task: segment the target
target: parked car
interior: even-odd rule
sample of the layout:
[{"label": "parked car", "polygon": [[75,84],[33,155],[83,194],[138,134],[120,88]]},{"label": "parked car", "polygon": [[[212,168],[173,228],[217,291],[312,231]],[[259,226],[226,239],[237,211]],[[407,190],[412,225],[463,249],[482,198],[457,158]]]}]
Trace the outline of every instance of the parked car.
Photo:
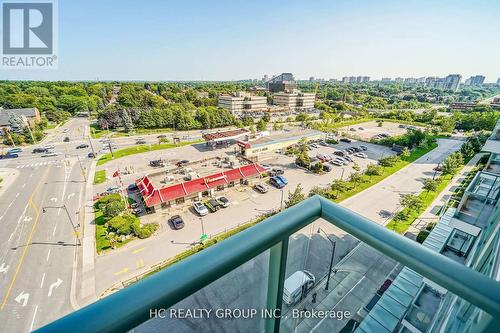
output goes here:
[{"label": "parked car", "polygon": [[55,146],[51,144],[49,145],[45,145],[43,148],[47,150],[54,149],[55,147]]},{"label": "parked car", "polygon": [[336,160],[334,160],[342,164],[343,165],[348,165],[349,163],[349,161],[348,161],[343,158],[339,157],[340,158],[336,158]]},{"label": "parked car", "polygon": [[332,167],[326,164],[323,165],[323,170],[326,172],[330,172],[332,169]]},{"label": "parked car", "polygon": [[338,156],[343,156],[346,154],[342,151],[335,151],[334,154]]},{"label": "parked car", "polygon": [[276,176],[285,174],[284,173],[284,169],[280,168],[272,168],[270,172],[268,173],[272,176]]},{"label": "parked car", "polygon": [[139,207],[141,205],[139,203],[135,202],[131,204],[130,207],[134,209]]},{"label": "parked car", "polygon": [[355,153],[354,156],[362,158],[367,158],[367,155],[363,153],[359,152],[360,153]]},{"label": "parked car", "polygon": [[288,184],[288,180],[283,176],[281,175],[279,175],[274,178],[277,178],[283,183],[286,185]]},{"label": "parked car", "polygon": [[279,189],[283,188],[287,185],[281,181],[282,180],[278,178],[278,176],[275,177],[271,177],[269,181],[270,183],[270,184]]},{"label": "parked car", "polygon": [[221,207],[221,206],[217,200],[215,199],[209,199],[209,200],[205,202],[205,206],[209,209],[210,212],[214,212],[218,211]]},{"label": "parked car", "polygon": [[364,130],[364,128],[362,127],[358,127],[359,130]]},{"label": "parked car", "polygon": [[138,184],[133,183],[131,184],[129,184],[127,188],[129,192],[130,191],[131,192],[135,192],[139,190],[138,186],[136,185]]},{"label": "parked car", "polygon": [[18,158],[18,154],[13,153],[15,154],[6,153],[8,154],[0,155],[0,159]]},{"label": "parked car", "polygon": [[355,128],[351,128],[348,130],[352,131],[356,131],[356,129]]},{"label": "parked car", "polygon": [[367,147],[363,145],[360,145],[359,148],[364,151],[368,150],[367,149]]},{"label": "parked car", "polygon": [[118,186],[111,186],[113,187],[109,187],[106,191],[106,192],[111,193],[119,192],[120,191],[120,187]]},{"label": "parked car", "polygon": [[149,163],[150,166],[153,167],[164,167],[164,164],[162,160],[160,159],[156,160],[151,160]]},{"label": "parked car", "polygon": [[36,148],[32,150],[32,153],[44,153],[48,152],[48,149],[46,148]]},{"label": "parked car", "polygon": [[176,166],[181,167],[190,162],[187,160],[182,160],[178,162],[177,161]]},{"label": "parked car", "polygon": [[220,205],[221,207],[226,208],[230,205],[230,202],[228,198],[224,196],[220,196],[216,198],[216,199]]},{"label": "parked car", "polygon": [[192,206],[194,210],[195,210],[198,215],[203,216],[207,215],[209,212],[206,206],[202,203],[198,201],[194,202],[193,202]]},{"label": "parked car", "polygon": [[353,162],[353,160],[350,156],[346,155],[348,156],[344,156],[343,159],[347,160],[349,162]]},{"label": "parked car", "polygon": [[270,165],[266,164],[261,164],[261,167],[268,172],[272,169]]},{"label": "parked car", "polygon": [[136,143],[136,144],[140,145],[138,144],[146,144],[146,141],[144,140],[137,140]]},{"label": "parked car", "polygon": [[90,152],[86,155],[90,158],[95,158],[96,156],[94,153]]},{"label": "parked car", "polygon": [[299,270],[294,273],[284,281],[283,300],[286,304],[291,305],[295,304],[306,296],[308,292],[312,290],[315,284],[315,276],[307,270]]},{"label": "parked car", "polygon": [[339,141],[347,143],[351,143],[353,141],[347,138],[341,138]]},{"label": "parked car", "polygon": [[268,191],[268,187],[266,185],[262,184],[256,184],[254,187],[258,192],[263,193],[267,193]]},{"label": "parked car", "polygon": [[405,128],[407,127],[403,124],[401,124],[397,127],[401,128]]},{"label": "parked car", "polygon": [[132,210],[135,215],[140,215],[138,214],[142,213],[142,209],[140,208],[135,208]]},{"label": "parked car", "polygon": [[319,148],[317,144],[313,143],[309,145],[313,148]]},{"label": "parked car", "polygon": [[81,144],[77,146],[76,149],[80,149],[87,148],[90,146],[87,144]]},{"label": "parked car", "polygon": [[57,156],[60,154],[56,152],[48,152],[40,156],[43,157],[52,157]]},{"label": "parked car", "polygon": [[22,149],[18,147],[10,149],[7,152],[7,154],[21,153],[22,151]]},{"label": "parked car", "polygon": [[63,141],[65,142],[69,142],[70,140],[70,138],[69,137],[65,137]]},{"label": "parked car", "polygon": [[344,164],[339,161],[335,160],[330,162],[332,165],[341,166]]},{"label": "parked car", "polygon": [[174,229],[178,230],[184,228],[184,222],[180,215],[174,215],[168,220],[170,224],[171,224]]}]

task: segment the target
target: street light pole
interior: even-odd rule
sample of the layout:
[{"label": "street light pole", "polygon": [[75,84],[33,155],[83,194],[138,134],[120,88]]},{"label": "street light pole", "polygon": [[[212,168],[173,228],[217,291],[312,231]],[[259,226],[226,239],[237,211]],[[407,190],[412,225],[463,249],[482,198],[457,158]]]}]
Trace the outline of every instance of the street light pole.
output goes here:
[{"label": "street light pole", "polygon": [[329,283],[333,266],[333,262],[335,254],[336,242],[331,240],[328,235],[324,230],[319,227],[317,233],[323,232],[331,244],[332,246],[332,253],[329,267],[327,281],[325,286],[325,290],[328,290],[329,288]]}]

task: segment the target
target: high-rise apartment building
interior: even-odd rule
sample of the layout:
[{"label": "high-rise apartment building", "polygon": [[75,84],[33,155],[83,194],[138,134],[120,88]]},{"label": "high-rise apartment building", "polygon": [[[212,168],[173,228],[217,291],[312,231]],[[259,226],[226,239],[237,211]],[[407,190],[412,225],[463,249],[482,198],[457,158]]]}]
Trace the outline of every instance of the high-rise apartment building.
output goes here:
[{"label": "high-rise apartment building", "polygon": [[455,91],[453,92],[457,91],[458,88],[462,77],[460,74],[451,74],[444,78],[443,85],[443,89],[448,90]]},{"label": "high-rise apartment building", "polygon": [[271,92],[275,93],[273,92],[291,91],[295,89],[297,89],[297,85],[295,81],[294,77],[292,73],[283,73],[279,75],[274,77],[270,80],[267,83],[267,89]]},{"label": "high-rise apartment building", "polygon": [[484,84],[485,76],[481,75],[477,75],[475,76],[471,76],[470,79],[470,85],[480,85]]}]

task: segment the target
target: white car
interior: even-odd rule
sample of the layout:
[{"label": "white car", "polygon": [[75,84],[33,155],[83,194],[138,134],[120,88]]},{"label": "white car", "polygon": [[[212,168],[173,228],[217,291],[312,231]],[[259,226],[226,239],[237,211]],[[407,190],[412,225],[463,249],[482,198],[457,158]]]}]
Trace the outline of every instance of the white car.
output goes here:
[{"label": "white car", "polygon": [[47,149],[53,149],[56,147],[53,145],[46,145],[42,148]]},{"label": "white car", "polygon": [[340,157],[339,157],[335,159],[335,161],[343,164],[344,165],[348,165],[349,163],[350,162],[345,159]]},{"label": "white car", "polygon": [[193,205],[193,209],[201,216],[204,216],[208,214],[209,212],[207,208],[203,203],[196,201],[197,202],[193,202],[192,207]]},{"label": "white car", "polygon": [[354,156],[362,158],[367,158],[367,155],[363,153],[359,152],[357,153],[355,153]]},{"label": "white car", "polygon": [[331,161],[330,163],[337,166],[342,166],[343,165],[340,161],[334,160],[335,161]]},{"label": "white car", "polygon": [[272,169],[270,165],[266,164],[261,164],[261,166],[264,170],[269,171]]}]

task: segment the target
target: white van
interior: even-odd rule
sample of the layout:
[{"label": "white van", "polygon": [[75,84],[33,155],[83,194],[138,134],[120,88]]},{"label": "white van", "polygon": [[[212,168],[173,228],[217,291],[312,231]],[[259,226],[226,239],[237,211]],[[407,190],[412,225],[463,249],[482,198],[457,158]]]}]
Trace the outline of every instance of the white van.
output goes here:
[{"label": "white van", "polygon": [[315,282],[315,276],[307,270],[301,270],[297,271],[287,278],[284,283],[283,300],[287,305],[293,305],[301,299],[301,296],[305,296],[314,286]]}]

